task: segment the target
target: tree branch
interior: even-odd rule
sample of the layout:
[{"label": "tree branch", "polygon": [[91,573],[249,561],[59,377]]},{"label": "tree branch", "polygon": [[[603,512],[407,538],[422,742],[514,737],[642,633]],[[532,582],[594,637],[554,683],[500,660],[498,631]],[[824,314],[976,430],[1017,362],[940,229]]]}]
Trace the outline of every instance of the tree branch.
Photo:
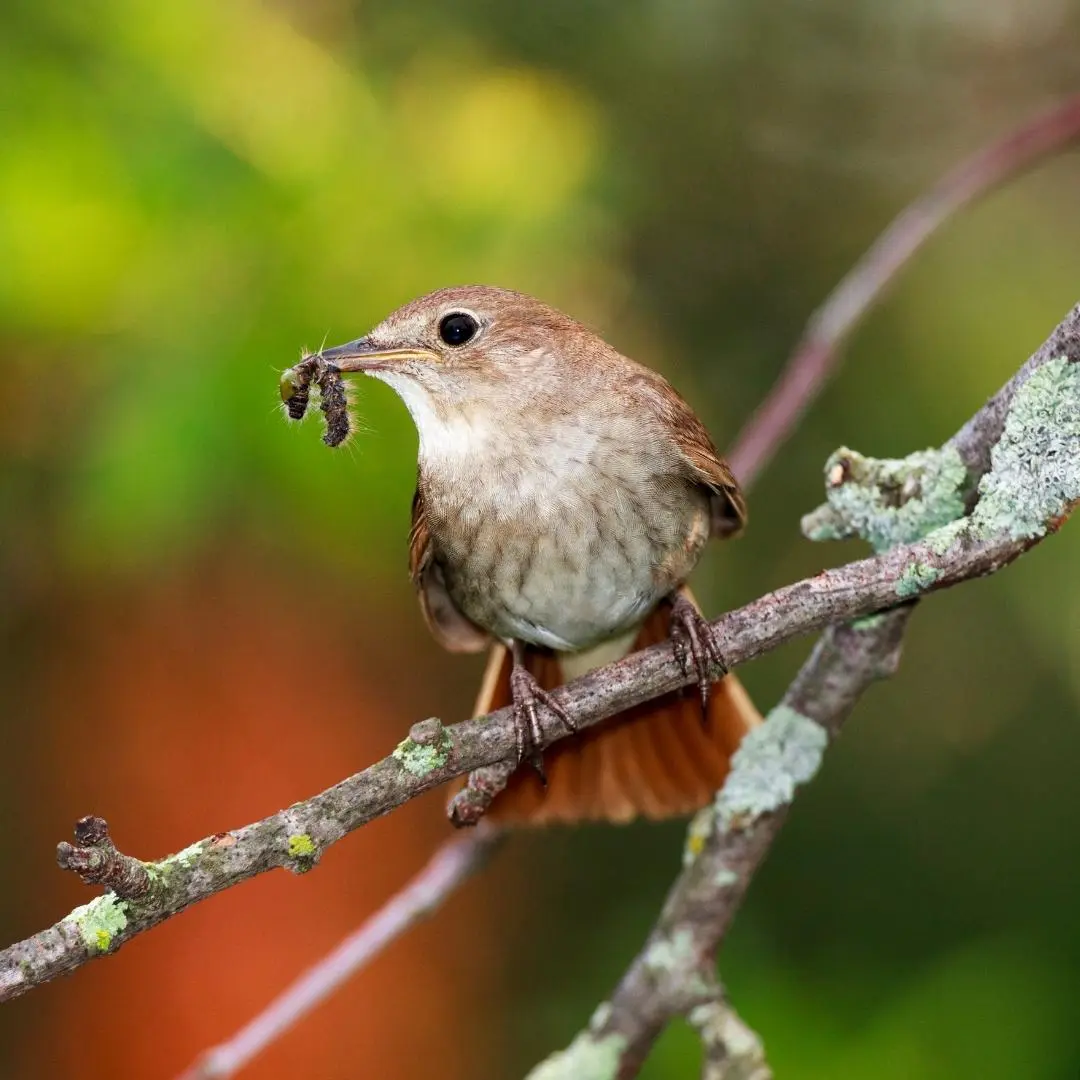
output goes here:
[{"label": "tree branch", "polygon": [[[559,1080],[577,1075],[583,1060],[603,1062],[595,1077],[626,1080],[636,1075],[655,1039],[674,1016],[715,1013],[719,999],[714,974],[715,956],[753,877],[778,834],[798,788],[815,776],[824,752],[869,684],[896,670],[909,604],[877,616],[830,629],[820,640],[781,702],[737,750],[731,771],[714,803],[696,816],[689,833],[684,866],[649,937],[613,993],[569,1047],[536,1067],[529,1080]],[[1015,376],[941,450],[917,453],[902,461],[874,461],[841,449],[826,463],[827,506],[804,519],[804,529],[815,539],[861,534],[883,552],[877,558],[842,568],[843,577],[862,565],[861,584],[874,593],[877,569],[899,558],[906,567],[893,586],[896,597],[913,600],[957,575],[989,574],[1059,526],[1080,498],[1080,309],[1078,305]],[[725,1045],[714,1024],[706,1044],[706,1077],[726,1080],[749,1075],[767,1080],[769,1072],[753,1048],[744,1060]]]},{"label": "tree branch", "polygon": [[[718,999],[714,970],[716,952],[755,873],[780,830],[796,786],[812,778],[829,738],[836,733],[867,686],[894,671],[910,609],[906,606],[882,616],[882,622],[868,630],[847,626],[831,629],[822,637],[781,703],[751,738],[757,738],[737,762],[717,801],[693,819],[684,854],[684,866],[648,938],[608,1002],[598,1009],[588,1029],[562,1055],[555,1055],[531,1074],[529,1080],[567,1080],[576,1075],[578,1056],[595,1044],[609,1047],[611,1069],[596,1076],[625,1079],[636,1075],[653,1043],[673,1016],[684,1015],[701,1029],[703,1016],[715,1017]],[[749,1045],[750,1062],[723,1041],[722,1031],[746,1028],[727,1006],[722,1027],[712,1024],[706,1047],[714,1077],[725,1080],[743,1075],[771,1078],[759,1046]]]},{"label": "tree branch", "polygon": [[[1052,339],[1067,359],[1052,359],[1044,346],[1012,385],[1011,407],[1003,416],[994,399],[968,428],[989,435],[1005,428],[1009,445],[986,479],[998,478],[969,517],[940,528],[926,538],[784,587],[711,623],[730,665],[742,664],[798,636],[896,606],[897,602],[1000,569],[1058,526],[1080,494],[1077,368],[1067,361],[1080,355],[1080,307],[1073,310]],[[0,1000],[5,1000],[114,950],[129,939],[213,894],[277,866],[306,873],[329,846],[368,821],[450,778],[511,756],[516,750],[512,710],[508,708],[446,728],[434,718],[418,723],[390,756],[313,797],[247,826],[201,840],[174,856],[143,864],[151,882],[146,895],[127,898],[108,891],[54,925],[0,953]],[[689,682],[666,642],[598,670],[554,692],[582,728]],[[563,725],[545,715],[542,734],[544,747],[564,735]]]}]

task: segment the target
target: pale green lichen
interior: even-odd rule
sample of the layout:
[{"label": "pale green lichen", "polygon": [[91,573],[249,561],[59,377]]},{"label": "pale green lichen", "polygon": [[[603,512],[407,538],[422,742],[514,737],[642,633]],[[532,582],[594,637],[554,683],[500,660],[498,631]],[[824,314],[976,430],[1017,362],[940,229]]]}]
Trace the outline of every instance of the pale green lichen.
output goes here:
[{"label": "pale green lichen", "polygon": [[127,926],[127,903],[117,898],[115,893],[109,892],[73,910],[63,921],[71,923],[75,925],[85,946],[91,953],[106,952],[110,948],[114,936]]},{"label": "pale green lichen", "polygon": [[716,808],[721,822],[726,826],[779,809],[791,801],[798,786],[809,781],[818,770],[828,739],[827,733],[822,726],[788,706],[781,704],[772,710],[766,720],[747,734],[733,757],[731,771],[716,799]]},{"label": "pale green lichen", "polygon": [[969,527],[969,518],[962,518],[944,525],[928,535],[925,540],[927,546],[935,555],[944,556]]},{"label": "pale green lichen", "polygon": [[884,621],[886,617],[886,613],[880,612],[878,613],[855,619],[850,624],[851,628],[857,631],[863,632],[873,630],[879,627]]},{"label": "pale green lichen", "polygon": [[611,1017],[613,1011],[612,1006],[607,1000],[598,1005],[590,1019],[589,1024],[589,1030],[597,1034],[606,1026]]},{"label": "pale green lichen", "polygon": [[643,964],[652,972],[666,974],[670,972],[692,967],[696,956],[693,934],[688,928],[677,928],[671,937],[660,938],[652,943],[643,955]]},{"label": "pale green lichen", "polygon": [[699,964],[699,951],[692,931],[686,927],[679,927],[669,936],[662,936],[652,942],[642,957],[643,965],[658,983],[675,978],[684,992],[694,994],[705,994],[707,989]]},{"label": "pale green lichen", "polygon": [[424,777],[447,763],[452,747],[452,740],[448,731],[440,723],[431,742],[417,743],[410,737],[402,741],[393,752],[393,756],[407,772],[418,777]]},{"label": "pale green lichen", "polygon": [[827,504],[803,518],[802,529],[810,540],[840,539],[855,536],[864,537],[879,553],[900,544],[911,543],[963,515],[967,471],[957,451],[951,447],[916,452],[903,459],[877,459],[866,457],[845,447],[832,454],[825,466]]},{"label": "pale green lichen", "polygon": [[627,1039],[617,1033],[599,1037],[587,1032],[578,1035],[568,1048],[551,1055],[532,1070],[525,1080],[615,1080],[619,1071],[622,1056],[627,1046]]},{"label": "pale green lichen", "polygon": [[[717,999],[694,1007],[687,1015],[687,1020],[698,1032],[706,1047],[723,1048],[723,1062],[731,1079],[772,1075],[764,1066],[764,1049],[760,1038],[721,1000]],[[710,1077],[715,1075],[707,1071],[704,1075]]]},{"label": "pale green lichen", "polygon": [[309,834],[293,834],[288,837],[287,846],[289,855],[294,858],[309,859],[315,855],[316,846]]},{"label": "pale green lichen", "polygon": [[144,862],[143,864],[152,882],[156,883],[166,880],[170,872],[178,867],[189,868],[203,851],[206,845],[206,841],[198,841],[176,853],[154,862]]},{"label": "pale green lichen", "polygon": [[914,562],[905,567],[898,580],[895,589],[897,595],[904,599],[915,597],[930,587],[941,575],[942,571],[926,563]]},{"label": "pale green lichen", "polygon": [[726,888],[735,884],[739,881],[739,877],[737,873],[723,864],[716,871],[713,876],[713,884],[718,888]]},{"label": "pale green lichen", "polygon": [[715,810],[713,806],[708,805],[697,812],[691,821],[684,846],[683,853],[683,867],[689,866],[701,853],[709,836],[712,832],[715,824]]},{"label": "pale green lichen", "polygon": [[198,841],[176,853],[159,862],[159,867],[168,864],[180,865],[186,868],[191,866],[193,862],[202,852],[205,846],[205,841]]},{"label": "pale green lichen", "polygon": [[979,485],[979,500],[971,518],[972,534],[983,539],[1004,532],[1014,539],[1031,539],[1044,535],[1051,523],[1080,498],[1080,364],[1071,363],[1065,358],[1056,358],[1040,366],[1018,389],[1008,412],[1002,435],[991,454],[991,468]]}]

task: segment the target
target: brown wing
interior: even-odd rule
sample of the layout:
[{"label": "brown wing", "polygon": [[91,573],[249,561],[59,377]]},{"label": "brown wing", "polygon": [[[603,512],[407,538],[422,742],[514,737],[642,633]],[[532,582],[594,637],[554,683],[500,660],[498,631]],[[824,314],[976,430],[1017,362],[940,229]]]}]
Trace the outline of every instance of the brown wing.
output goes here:
[{"label": "brown wing", "polygon": [[687,406],[683,421],[674,427],[675,441],[684,459],[694,475],[710,490],[711,523],[713,534],[723,538],[739,535],[747,522],[747,509],[744,496],[727,463],[715,448],[705,428]]},{"label": "brown wing", "polygon": [[710,491],[712,534],[724,538],[737,535],[744,528],[747,518],[746,502],[736,479],[727,463],[717,450],[703,424],[679,394],[657,373],[644,369],[647,373],[643,381],[649,400],[665,431],[671,436],[692,476]]},{"label": "brown wing", "polygon": [[442,569],[434,557],[425,515],[422,491],[418,485],[412,504],[412,524],[409,540],[409,562],[410,576],[418,592],[422,614],[431,633],[444,648],[452,652],[477,652],[483,650],[490,641],[490,636],[457,609],[447,590]]}]

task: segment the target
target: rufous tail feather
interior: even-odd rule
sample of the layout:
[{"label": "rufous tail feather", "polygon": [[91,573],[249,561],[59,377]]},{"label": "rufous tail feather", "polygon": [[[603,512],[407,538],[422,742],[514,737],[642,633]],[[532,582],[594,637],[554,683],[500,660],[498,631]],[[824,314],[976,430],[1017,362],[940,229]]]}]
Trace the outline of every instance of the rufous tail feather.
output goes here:
[{"label": "rufous tail feather", "polygon": [[[548,782],[546,790],[534,770],[520,767],[489,809],[487,818],[509,826],[592,821],[627,822],[638,816],[659,819],[690,814],[707,803],[726,777],[731,757],[745,734],[762,719],[742,686],[732,674],[713,685],[704,723],[696,687],[663,695],[555,743],[543,753]],[[481,715],[512,703],[510,687],[511,657],[502,644],[493,647],[474,714]],[[559,655],[546,650],[528,649],[524,662],[543,689],[551,690],[565,681]],[[670,605],[662,604],[645,621],[627,652],[636,651],[668,639],[670,630]]]}]

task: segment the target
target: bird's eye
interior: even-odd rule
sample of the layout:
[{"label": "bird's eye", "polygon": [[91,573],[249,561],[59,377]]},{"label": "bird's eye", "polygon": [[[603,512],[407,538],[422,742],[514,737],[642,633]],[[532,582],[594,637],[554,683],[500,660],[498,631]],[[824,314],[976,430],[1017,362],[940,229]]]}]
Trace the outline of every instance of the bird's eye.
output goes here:
[{"label": "bird's eye", "polygon": [[479,329],[479,324],[474,317],[466,313],[457,312],[448,314],[442,318],[439,324],[439,333],[441,338],[447,345],[455,347],[463,345],[473,338]]}]

